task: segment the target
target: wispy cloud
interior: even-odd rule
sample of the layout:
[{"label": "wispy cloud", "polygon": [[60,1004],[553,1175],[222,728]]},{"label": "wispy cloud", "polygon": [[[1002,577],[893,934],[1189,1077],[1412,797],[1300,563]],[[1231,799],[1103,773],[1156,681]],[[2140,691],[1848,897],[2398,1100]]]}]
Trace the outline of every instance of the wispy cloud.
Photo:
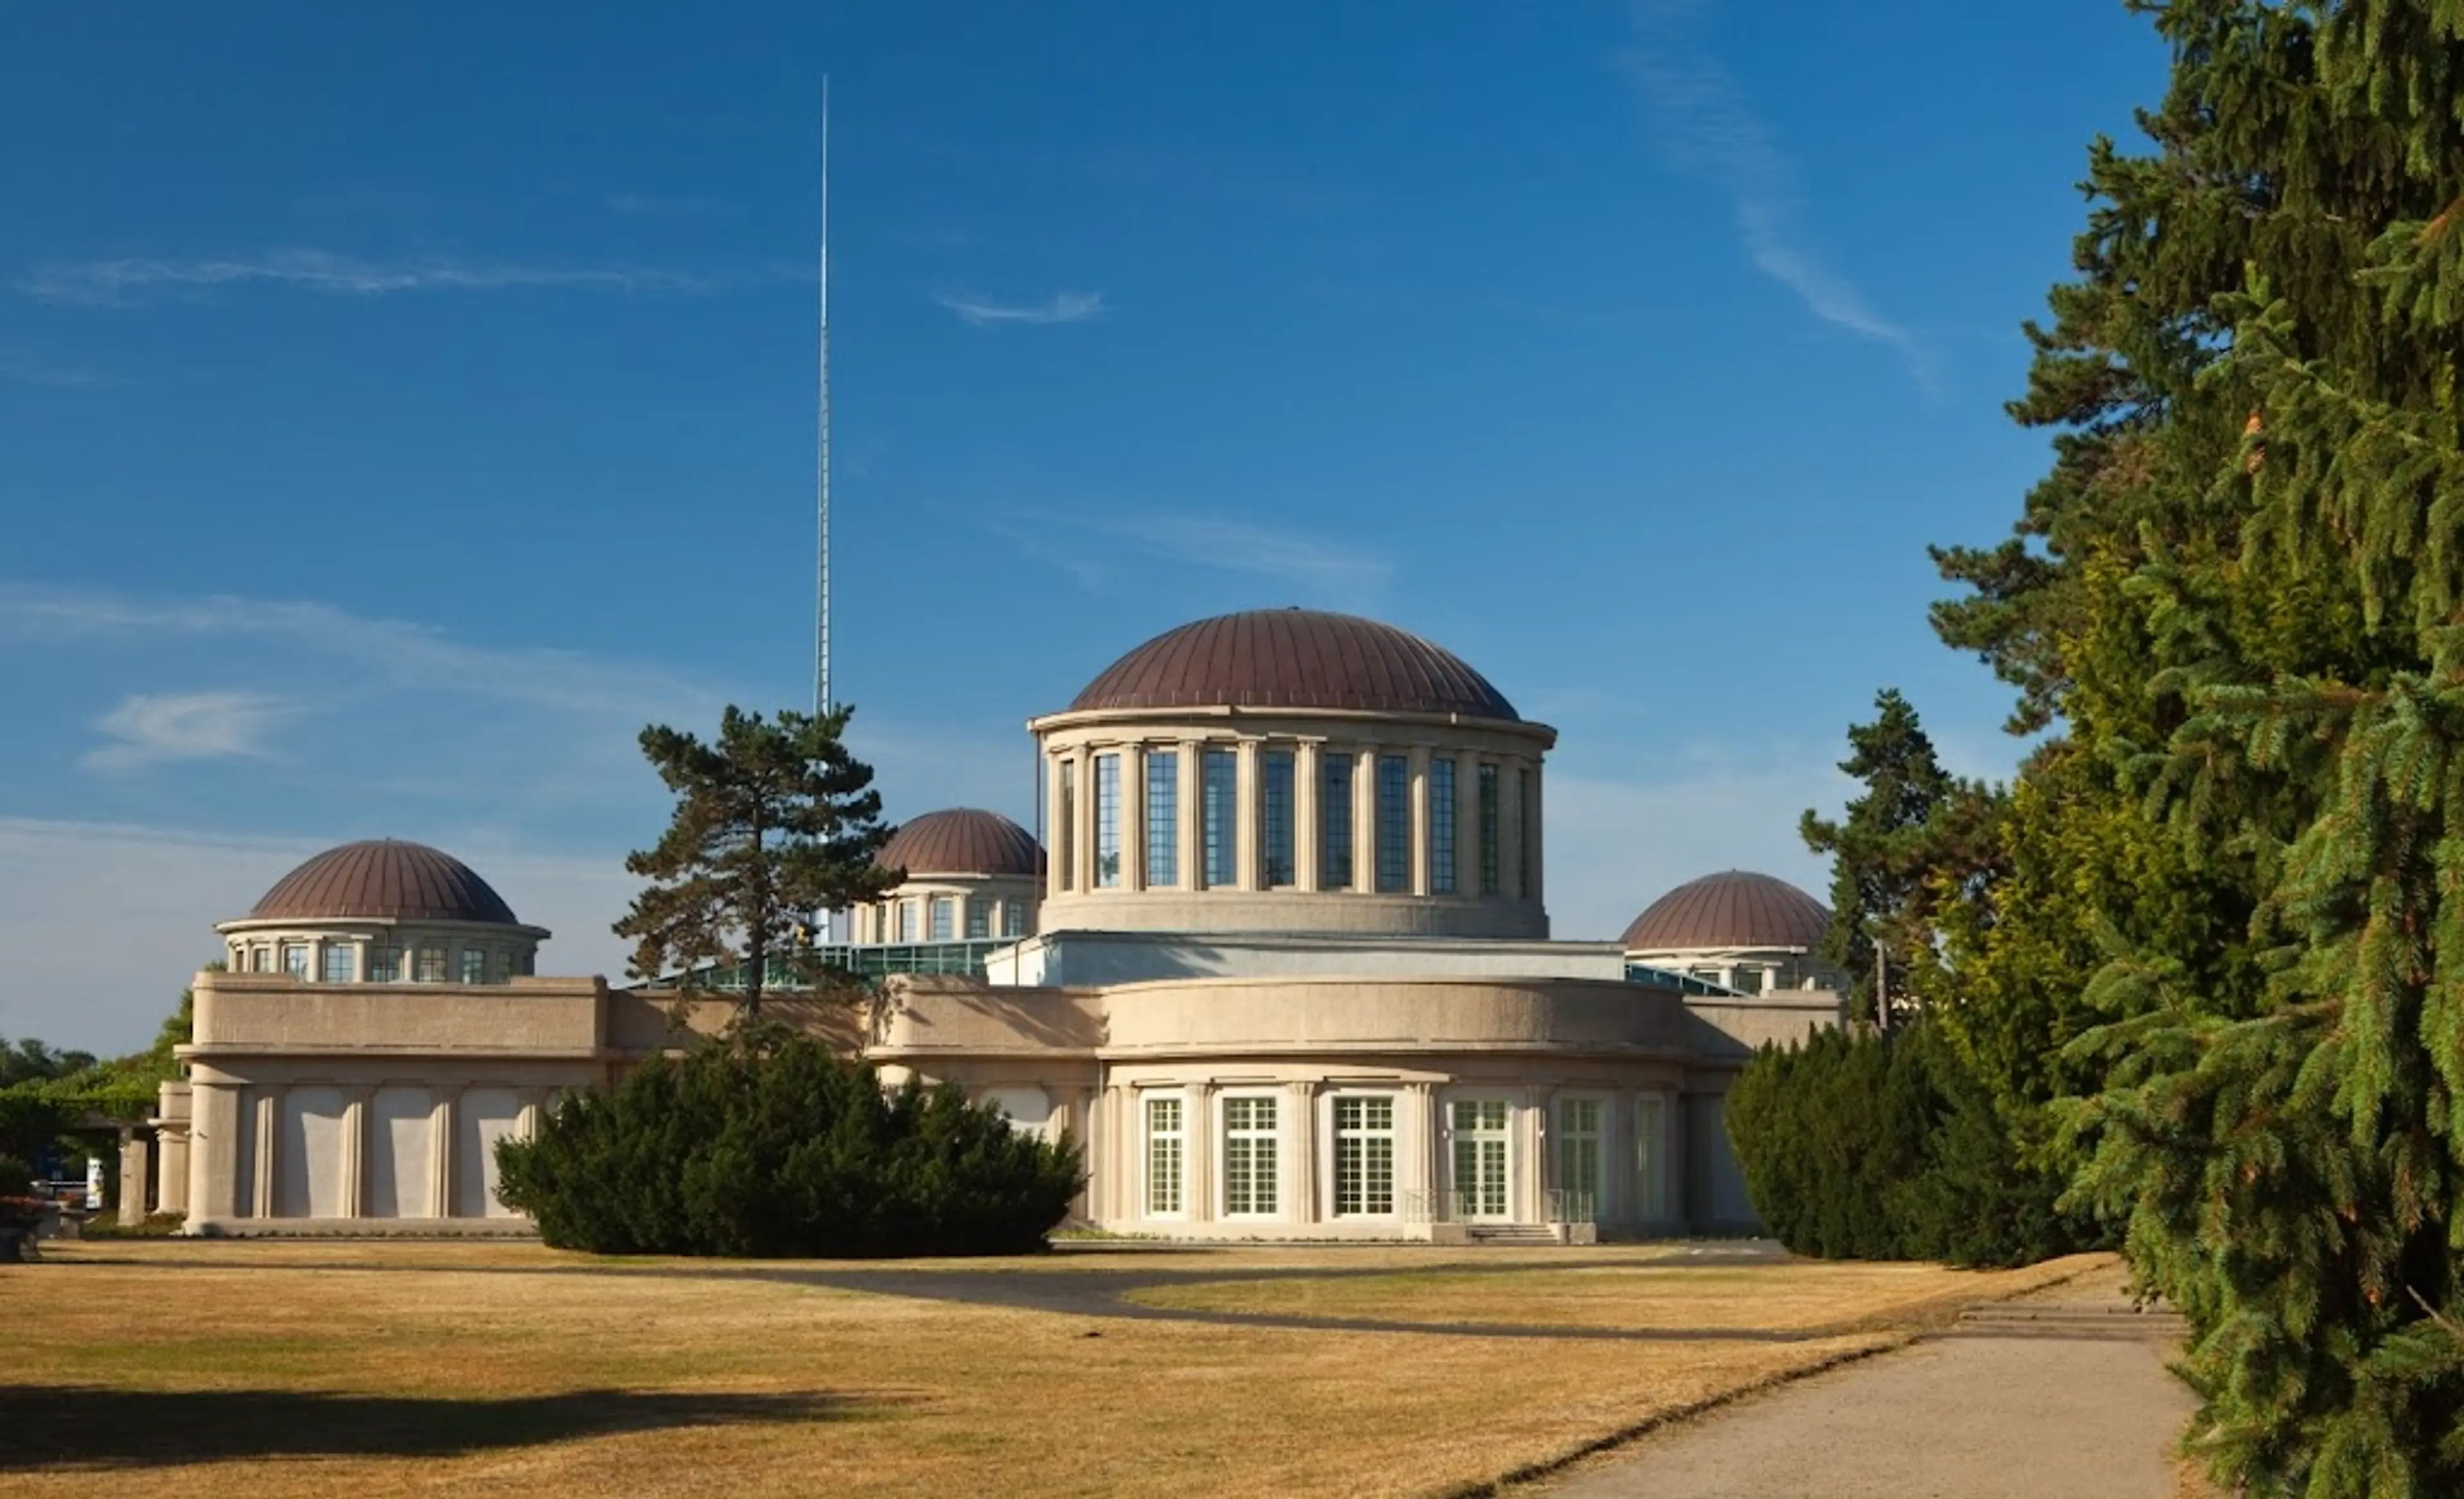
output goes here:
[{"label": "wispy cloud", "polygon": [[60,389],[99,389],[123,384],[119,379],[85,368],[55,364],[20,350],[0,348],[0,382]]},{"label": "wispy cloud", "polygon": [[1729,196],[1740,241],[1753,266],[1797,297],[1810,312],[1826,322],[1899,350],[1922,383],[1930,384],[1930,358],[1908,329],[1876,310],[1854,285],[1826,266],[1807,244],[1801,221],[1803,197],[1795,166],[1779,145],[1775,132],[1697,34],[1701,0],[1639,0],[1633,11],[1637,45],[1620,61],[1652,113],[1660,140],[1675,165],[1712,183]]},{"label": "wispy cloud", "polygon": [[1007,323],[1044,325],[1077,322],[1101,316],[1109,310],[1102,293],[1061,292],[1042,303],[1001,303],[979,298],[941,294],[934,299],[972,326],[982,327]]},{"label": "wispy cloud", "polygon": [[221,691],[127,696],[93,725],[107,741],[84,755],[79,763],[89,771],[123,773],[165,762],[207,760],[265,758],[269,753],[263,739],[272,729],[297,713],[297,706],[283,697],[254,693]]},{"label": "wispy cloud", "polygon": [[603,199],[604,205],[614,212],[644,216],[697,216],[722,212],[725,207],[715,200],[693,196],[670,196],[626,192],[610,194]]},{"label": "wispy cloud", "polygon": [[158,295],[265,286],[340,297],[370,298],[417,293],[530,289],[564,289],[629,294],[706,292],[715,285],[709,277],[663,270],[623,267],[583,267],[433,256],[404,260],[375,260],[301,247],[223,258],[114,258],[37,267],[15,281],[18,292],[39,301],[79,305],[119,305]]},{"label": "wispy cloud", "polygon": [[1274,578],[1309,596],[1365,602],[1389,581],[1395,568],[1387,559],[1338,540],[1207,515],[1146,510],[1120,514],[1029,514],[992,518],[984,523],[1025,555],[1069,572],[1084,587],[1100,587],[1114,570],[1084,544],[1089,538],[1110,540],[1134,554],[1197,567]]},{"label": "wispy cloud", "polygon": [[106,590],[0,584],[0,642],[13,636],[60,639],[106,636],[251,636],[272,639],[314,654],[341,658],[382,679],[407,685],[443,685],[464,694],[558,710],[625,717],[715,705],[706,690],[655,669],[547,648],[476,646],[418,623],[361,616],[319,602],[259,600],[229,595],[187,598],[143,597]]}]

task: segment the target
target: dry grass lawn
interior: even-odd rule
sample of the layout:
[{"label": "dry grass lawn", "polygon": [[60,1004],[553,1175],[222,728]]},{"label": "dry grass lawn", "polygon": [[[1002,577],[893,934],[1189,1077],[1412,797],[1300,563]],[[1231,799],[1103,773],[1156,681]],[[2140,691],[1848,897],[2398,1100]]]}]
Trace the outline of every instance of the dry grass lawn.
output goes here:
[{"label": "dry grass lawn", "polygon": [[1783,1268],[1689,1265],[1663,1261],[1522,1270],[1503,1275],[1467,1268],[1415,1269],[1376,1275],[1219,1282],[1151,1288],[1131,1292],[1131,1299],[1149,1306],[1182,1310],[1362,1320],[1638,1330],[1846,1332],[1920,1327],[1949,1320],[1967,1302],[2014,1294],[2069,1278],[2102,1257],[2079,1256],[2017,1271],[1984,1273],[1908,1264],[1842,1264]]},{"label": "dry grass lawn", "polygon": [[[1343,1315],[1738,1329],[1855,1324],[1864,1329],[1802,1343],[1518,1338],[1138,1321],[962,1306],[747,1279],[748,1267],[632,1261],[621,1272],[533,1245],[194,1244],[61,1245],[46,1265],[0,1269],[0,1312],[18,1333],[0,1366],[0,1492],[83,1494],[115,1470],[161,1491],[275,1499],[313,1494],[1237,1494],[1433,1493],[1478,1485],[1658,1417],[1813,1365],[1898,1341],[1944,1297],[2007,1294],[2045,1276],[1970,1277],[1924,1268],[1798,1266],[1709,1272],[1657,1267],[1650,1251],[1265,1250],[1204,1255],[1117,1249],[995,1264],[1019,1270],[1344,1268],[1387,1270],[1366,1282],[1312,1281],[1299,1291],[1353,1309]],[[1204,1297],[1283,1296],[1284,1287],[1225,1287]]]}]

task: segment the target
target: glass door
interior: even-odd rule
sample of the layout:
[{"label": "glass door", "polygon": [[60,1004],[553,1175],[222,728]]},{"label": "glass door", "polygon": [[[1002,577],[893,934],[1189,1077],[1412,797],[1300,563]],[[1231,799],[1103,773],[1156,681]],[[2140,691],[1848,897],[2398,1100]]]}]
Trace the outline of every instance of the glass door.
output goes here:
[{"label": "glass door", "polygon": [[1450,1104],[1453,1132],[1453,1206],[1456,1217],[1467,1220],[1499,1220],[1508,1217],[1507,1155],[1507,1105],[1501,1099],[1459,1099]]}]

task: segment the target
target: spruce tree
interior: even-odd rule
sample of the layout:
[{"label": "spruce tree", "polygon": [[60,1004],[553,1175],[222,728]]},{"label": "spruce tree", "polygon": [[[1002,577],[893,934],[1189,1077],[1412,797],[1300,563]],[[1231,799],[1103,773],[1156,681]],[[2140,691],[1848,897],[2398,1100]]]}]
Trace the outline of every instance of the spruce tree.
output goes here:
[{"label": "spruce tree", "polygon": [[849,755],[841,738],[852,710],[844,707],[819,716],[782,710],[774,720],[729,706],[714,743],[659,724],[644,729],[640,746],[677,800],[669,827],[654,847],[627,856],[627,871],[651,881],[613,930],[636,941],[631,972],[643,980],[673,975],[688,988],[709,968],[733,965],[742,973],[742,1016],[756,1018],[773,969],[810,967],[809,954],[795,939],[796,929],[819,915],[879,895],[894,882],[894,873],[876,869],[872,861],[888,838],[870,768]]},{"label": "spruce tree", "polygon": [[[1983,654],[2022,693],[2013,726],[2060,731],[2023,769],[2004,840],[2009,874],[1973,901],[1949,952],[2000,985],[1980,1035],[2013,1050],[2032,963],[2053,1040],[2091,1020],[2046,1074],[2086,1095],[2065,1109],[2084,1199],[2126,1219],[2131,1262],[2192,1324],[2183,1370],[2203,1397],[2189,1438],[2219,1477],[2259,1491],[2387,1498],[2464,1493],[2464,1340],[2456,1334],[2464,1190],[2464,451],[2457,408],[2464,331],[2464,5],[2454,0],[2177,0],[2149,10],[2175,60],[2167,98],[2142,120],[2157,149],[2139,156],[2097,143],[2076,281],[2056,289],[2019,420],[2057,431],[2055,464],[2004,545],[1938,554],[1973,594],[1936,611],[1946,640]],[[2013,885],[2024,878],[2057,898],[2031,905]]]}]

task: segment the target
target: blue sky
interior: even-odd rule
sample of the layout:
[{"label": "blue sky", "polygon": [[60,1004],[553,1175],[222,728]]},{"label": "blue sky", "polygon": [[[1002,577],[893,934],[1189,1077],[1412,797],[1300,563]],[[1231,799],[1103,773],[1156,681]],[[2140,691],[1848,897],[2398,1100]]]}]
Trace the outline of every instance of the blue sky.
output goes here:
[{"label": "blue sky", "polygon": [[1837,802],[1842,732],[1885,683],[1905,689],[1962,770],[2007,770],[2006,694],[1927,632],[1928,543],[1999,537],[2046,452],[2001,413],[2027,362],[2017,328],[2066,267],[2086,143],[2158,94],[2165,55],[2117,2],[2003,8],[1928,0],[1823,7],[1561,3],[370,7],[18,6],[0,20],[0,1032],[108,1049],[140,1044],[230,916],[300,856],[351,836],[420,837],[462,853],[556,937],[544,967],[618,972],[623,852],[656,836],[664,804],[631,739],[648,719],[707,725],[722,702],[795,706],[809,694],[816,89],[832,77],[837,678],[895,817],[960,802],[1031,815],[1025,716],[1057,707],[1120,651],[1190,617],[1299,603],[1390,618],[1459,651],[1563,738],[1551,763],[1551,898],[1560,936],[1603,936],[1678,879],[1738,864],[1821,885],[1793,828],[1799,807]]}]

